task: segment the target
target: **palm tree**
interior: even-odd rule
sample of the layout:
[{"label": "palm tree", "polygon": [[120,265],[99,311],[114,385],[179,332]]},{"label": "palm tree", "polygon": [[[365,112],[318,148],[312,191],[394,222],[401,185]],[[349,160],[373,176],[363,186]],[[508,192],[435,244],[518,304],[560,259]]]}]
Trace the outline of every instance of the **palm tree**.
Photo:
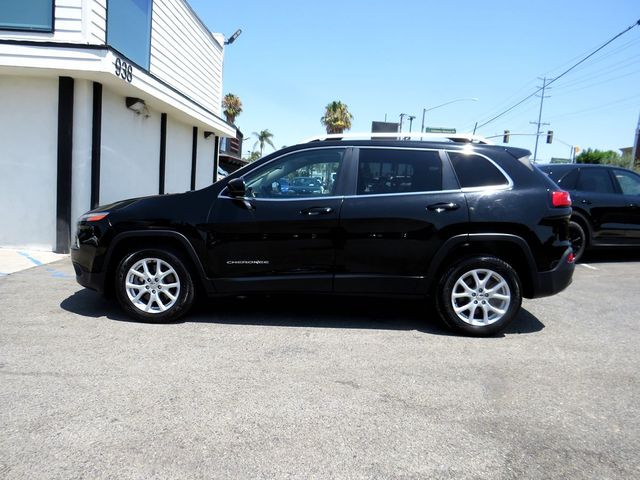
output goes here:
[{"label": "palm tree", "polygon": [[227,93],[222,102],[223,112],[226,118],[228,123],[234,124],[236,118],[242,111],[242,103],[240,99],[235,95],[231,93]]},{"label": "palm tree", "polygon": [[260,156],[262,157],[265,144],[270,145],[275,151],[275,147],[271,139],[275,136],[267,129],[257,132],[253,132],[252,135],[257,138],[253,148],[255,149],[259,144],[260,150]]},{"label": "palm tree", "polygon": [[349,111],[347,105],[339,101],[333,101],[326,106],[325,115],[320,120],[325,127],[328,134],[337,133],[341,133],[351,128],[351,120],[353,119],[353,115]]}]

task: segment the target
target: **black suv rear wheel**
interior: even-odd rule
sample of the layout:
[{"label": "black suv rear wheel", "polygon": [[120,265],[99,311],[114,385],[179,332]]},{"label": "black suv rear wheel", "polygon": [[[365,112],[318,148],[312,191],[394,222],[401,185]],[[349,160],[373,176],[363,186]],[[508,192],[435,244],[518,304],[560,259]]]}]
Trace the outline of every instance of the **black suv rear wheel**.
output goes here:
[{"label": "black suv rear wheel", "polygon": [[449,327],[465,333],[477,336],[485,336],[494,334],[505,328],[513,319],[521,306],[522,296],[519,278],[516,272],[509,264],[498,258],[486,256],[465,259],[451,267],[441,279],[437,293],[437,307],[442,319]]},{"label": "black suv rear wheel", "polygon": [[117,299],[125,311],[139,320],[149,322],[167,322],[174,321],[187,312],[193,303],[194,295],[194,285],[190,274],[183,261],[175,254],[165,250],[148,249],[135,251],[124,257],[117,268],[115,288]]},{"label": "black suv rear wheel", "polygon": [[588,243],[588,238],[584,228],[577,222],[572,220],[569,224],[569,239],[571,243],[573,250],[576,262],[580,260],[583,255]]}]

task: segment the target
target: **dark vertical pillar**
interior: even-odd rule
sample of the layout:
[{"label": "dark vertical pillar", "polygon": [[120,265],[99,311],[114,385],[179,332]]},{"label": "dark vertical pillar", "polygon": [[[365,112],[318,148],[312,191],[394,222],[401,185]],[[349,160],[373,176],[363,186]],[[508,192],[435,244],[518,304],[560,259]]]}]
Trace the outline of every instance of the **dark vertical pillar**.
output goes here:
[{"label": "dark vertical pillar", "polygon": [[195,191],[196,185],[196,180],[197,158],[198,131],[198,127],[193,127],[192,144],[192,152],[191,175],[191,180],[190,189]]},{"label": "dark vertical pillar", "polygon": [[220,137],[216,135],[214,139],[214,156],[213,177],[214,184],[217,180],[217,175],[219,163],[219,153]]},{"label": "dark vertical pillar", "polygon": [[100,200],[100,184],[101,162],[101,130],[102,108],[102,84],[97,82],[93,82],[93,99],[92,122],[92,139],[91,162],[91,193],[90,208],[93,209],[99,205]]},{"label": "dark vertical pillar", "polygon": [[56,212],[56,253],[68,253],[70,247],[72,183],[72,163],[73,129],[74,85],[73,77],[59,77],[58,122],[57,155],[57,189]]},{"label": "dark vertical pillar", "polygon": [[166,157],[166,145],[167,123],[167,114],[162,112],[161,119],[160,144],[159,171],[159,194],[164,194],[165,190],[165,179]]}]

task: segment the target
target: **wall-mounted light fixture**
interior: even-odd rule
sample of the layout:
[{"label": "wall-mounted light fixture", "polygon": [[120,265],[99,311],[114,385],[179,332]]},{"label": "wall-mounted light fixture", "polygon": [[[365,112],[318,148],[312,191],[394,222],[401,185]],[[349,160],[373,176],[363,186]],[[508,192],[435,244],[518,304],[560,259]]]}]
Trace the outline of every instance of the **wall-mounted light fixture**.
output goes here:
[{"label": "wall-mounted light fixture", "polygon": [[139,98],[133,97],[126,97],[126,107],[133,111],[138,115],[143,114],[148,117],[148,112],[145,101]]},{"label": "wall-mounted light fixture", "polygon": [[224,42],[225,45],[230,45],[239,37],[243,30],[239,29],[235,31],[233,35]]},{"label": "wall-mounted light fixture", "polygon": [[215,134],[213,133],[215,132],[208,131],[204,131],[204,138],[206,139]]}]

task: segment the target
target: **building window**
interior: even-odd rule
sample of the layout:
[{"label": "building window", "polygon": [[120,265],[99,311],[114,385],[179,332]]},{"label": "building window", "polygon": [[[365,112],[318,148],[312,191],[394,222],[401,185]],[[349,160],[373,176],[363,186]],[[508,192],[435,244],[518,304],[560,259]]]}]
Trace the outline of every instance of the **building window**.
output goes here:
[{"label": "building window", "polygon": [[0,3],[0,29],[53,32],[53,0],[2,0]]},{"label": "building window", "polygon": [[107,43],[136,64],[148,70],[149,66],[152,0],[108,0],[107,11]]}]

